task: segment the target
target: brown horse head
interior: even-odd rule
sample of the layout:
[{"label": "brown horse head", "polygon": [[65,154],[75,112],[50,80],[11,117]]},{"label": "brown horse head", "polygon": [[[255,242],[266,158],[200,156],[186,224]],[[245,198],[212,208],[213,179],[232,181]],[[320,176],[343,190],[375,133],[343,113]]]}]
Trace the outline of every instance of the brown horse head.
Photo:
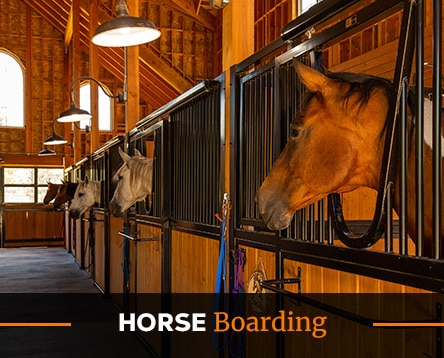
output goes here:
[{"label": "brown horse head", "polygon": [[73,199],[78,183],[65,182],[65,180],[60,186],[57,194],[54,201],[53,205],[55,209],[56,209],[60,208],[63,204]]},{"label": "brown horse head", "polygon": [[61,185],[62,184],[56,184],[49,182],[48,181],[48,186],[46,194],[43,200],[44,205],[45,204],[49,204],[51,200],[53,200],[56,196]]},{"label": "brown horse head", "polygon": [[377,189],[385,137],[384,125],[388,108],[388,96],[390,84],[387,80],[371,76],[345,73],[325,75],[296,61],[294,65],[299,77],[309,91],[305,106],[291,123],[289,141],[257,192],[256,199],[260,215],[268,227],[273,230],[285,229],[290,223],[295,211],[317,201],[331,193],[343,193],[364,186]]}]

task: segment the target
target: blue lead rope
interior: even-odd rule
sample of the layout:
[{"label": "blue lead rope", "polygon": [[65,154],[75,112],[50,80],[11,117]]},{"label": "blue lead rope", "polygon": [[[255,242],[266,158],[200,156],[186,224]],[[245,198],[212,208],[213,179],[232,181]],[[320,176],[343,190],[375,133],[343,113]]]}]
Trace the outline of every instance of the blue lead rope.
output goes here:
[{"label": "blue lead rope", "polygon": [[[227,312],[227,298],[225,294],[226,292],[226,242],[226,224],[229,204],[228,203],[228,196],[224,197],[223,216],[221,222],[221,234],[219,254],[216,281],[214,305],[214,312],[223,311]],[[215,316],[213,316],[213,322],[212,343],[215,349],[219,351],[223,351],[228,343],[228,332],[220,333],[215,332]],[[218,337],[221,336],[221,342],[219,345]]]},{"label": "blue lead rope", "polygon": [[226,285],[226,248],[225,233],[226,219],[225,216],[222,220],[221,229],[221,236],[220,247],[217,272],[215,292],[216,294],[225,293]]}]

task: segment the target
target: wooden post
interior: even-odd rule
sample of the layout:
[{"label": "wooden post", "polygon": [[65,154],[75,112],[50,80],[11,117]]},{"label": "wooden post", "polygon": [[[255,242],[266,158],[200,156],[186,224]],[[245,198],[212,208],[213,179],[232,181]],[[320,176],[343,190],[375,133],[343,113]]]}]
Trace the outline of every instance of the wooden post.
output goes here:
[{"label": "wooden post", "polygon": [[[139,88],[139,46],[131,46],[127,48],[126,59],[126,66],[128,99],[126,105],[125,132],[127,132],[135,127],[135,124],[140,120],[139,95],[140,97]],[[139,5],[139,0],[127,0],[127,5],[131,16],[137,17],[139,13],[138,7]]]},{"label": "wooden post", "polygon": [[[223,25],[222,44],[223,53],[222,54],[222,67],[225,72],[227,84],[225,93],[226,97],[226,106],[225,111],[226,115],[225,122],[225,133],[226,143],[229,143],[230,133],[230,67],[254,53],[254,2],[249,0],[233,0],[223,9],[222,20]],[[229,180],[230,166],[230,146],[226,144],[225,161],[225,191],[229,192],[230,184]]]},{"label": "wooden post", "polygon": [[[72,72],[73,78],[69,82],[71,85],[72,80],[80,76],[80,55],[81,51],[80,30],[80,0],[73,0],[72,7],[73,5],[73,35],[72,52],[73,56],[72,60],[73,68]],[[79,129],[73,124],[72,124],[74,132],[74,163],[78,162],[82,158],[81,147],[81,134]],[[75,83],[74,98],[77,106],[79,104],[79,83]],[[68,89],[69,92],[69,86]]]},{"label": "wooden post", "polygon": [[[90,103],[91,107],[90,112],[92,116],[91,121],[90,144],[90,155],[100,145],[99,130],[99,110],[98,105],[99,101],[98,98],[99,90],[98,85],[94,81],[90,81],[90,88],[91,92]],[[89,76],[99,80],[99,65],[98,50],[96,46],[91,43],[89,47]],[[89,21],[90,27],[89,29],[90,39],[94,34],[95,29],[98,25],[97,4],[93,2],[90,2],[90,17]]]}]

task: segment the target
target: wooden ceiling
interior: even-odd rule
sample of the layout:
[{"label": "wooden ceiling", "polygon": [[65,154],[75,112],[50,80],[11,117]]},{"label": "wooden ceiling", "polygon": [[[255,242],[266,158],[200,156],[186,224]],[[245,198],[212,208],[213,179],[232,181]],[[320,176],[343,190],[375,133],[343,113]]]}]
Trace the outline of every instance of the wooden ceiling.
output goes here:
[{"label": "wooden ceiling", "polygon": [[[170,63],[163,58],[161,53],[149,45],[140,45],[139,49],[140,69],[140,96],[155,109],[160,107],[195,85],[192,79],[188,78],[172,68]],[[202,0],[139,0],[139,5],[153,5],[171,11],[178,12],[183,16],[191,18],[204,27],[214,32],[219,23],[220,12],[211,8],[208,1]],[[24,0],[34,11],[44,18],[65,35],[65,45],[69,46],[72,39],[72,10],[73,0]],[[99,23],[103,23],[113,17],[116,1],[112,0],[96,0],[84,1],[80,0],[80,35],[81,50],[89,54],[90,40],[89,19],[90,17],[88,3],[92,6],[97,6]],[[99,62],[104,68],[118,78],[123,78],[124,74],[123,61],[123,48],[112,48],[96,47],[98,51]]]}]

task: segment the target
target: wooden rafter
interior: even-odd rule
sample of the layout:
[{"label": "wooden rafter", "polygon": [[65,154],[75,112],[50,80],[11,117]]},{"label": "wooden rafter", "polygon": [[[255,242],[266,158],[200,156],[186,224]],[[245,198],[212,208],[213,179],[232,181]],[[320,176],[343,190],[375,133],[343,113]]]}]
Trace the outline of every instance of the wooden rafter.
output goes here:
[{"label": "wooden rafter", "polygon": [[[185,78],[179,73],[172,69],[170,65],[161,58],[147,46],[140,46],[140,94],[142,98],[153,106],[153,108],[158,108],[187,90],[195,84],[191,81]],[[62,0],[24,0],[27,5],[39,14],[54,26],[61,32],[65,34],[64,40],[65,46],[69,46],[72,40],[73,35],[72,6],[72,1]],[[105,48],[99,50],[99,61],[102,66],[118,78],[123,78],[123,51],[119,48]],[[78,24],[79,32],[79,38],[82,51],[89,52],[90,43],[89,22],[89,14],[86,9],[80,8],[79,11],[80,23]],[[100,23],[109,19],[109,14],[105,13],[103,9],[99,8],[98,18]],[[202,17],[202,8],[198,17]],[[211,20],[213,26],[216,20]],[[193,18],[197,18],[195,12]]]}]

